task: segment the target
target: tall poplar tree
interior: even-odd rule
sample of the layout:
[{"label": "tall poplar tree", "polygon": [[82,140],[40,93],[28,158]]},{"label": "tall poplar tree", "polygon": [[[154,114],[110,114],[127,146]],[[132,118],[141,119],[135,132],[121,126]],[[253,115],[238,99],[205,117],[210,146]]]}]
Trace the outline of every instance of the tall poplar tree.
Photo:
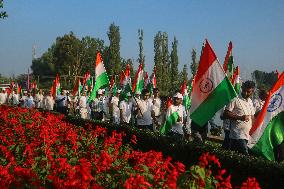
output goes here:
[{"label": "tall poplar tree", "polygon": [[178,89],[179,85],[179,79],[178,74],[179,76],[178,65],[179,63],[177,51],[178,42],[175,36],[172,45],[172,50],[170,56],[170,93],[172,94]]},{"label": "tall poplar tree", "polygon": [[138,44],[139,46],[139,52],[138,63],[142,63],[144,68],[145,65],[145,58],[143,50],[144,50],[143,45],[143,36],[144,38],[143,34],[143,30],[141,29],[138,30],[138,36],[139,40]]},{"label": "tall poplar tree", "polygon": [[108,36],[110,43],[108,50],[109,59],[106,63],[107,70],[109,75],[119,75],[121,70],[121,66],[120,49],[120,35],[119,26],[117,26],[113,23],[109,26]]},{"label": "tall poplar tree", "polygon": [[194,49],[192,49],[191,58],[192,61],[190,66],[192,75],[194,76],[196,74],[198,67],[198,63],[196,59],[196,50]]},{"label": "tall poplar tree", "polygon": [[168,42],[168,37],[167,33],[159,31],[155,36],[154,39],[154,53],[155,53],[154,57],[154,61],[156,68],[157,87],[160,89],[161,93],[161,95],[168,95],[170,78],[169,75],[169,61]]},{"label": "tall poplar tree", "polygon": [[180,87],[185,80],[188,84],[188,73],[187,68],[188,70],[186,63],[183,67],[182,72],[180,74],[180,79],[178,87],[179,85]]}]

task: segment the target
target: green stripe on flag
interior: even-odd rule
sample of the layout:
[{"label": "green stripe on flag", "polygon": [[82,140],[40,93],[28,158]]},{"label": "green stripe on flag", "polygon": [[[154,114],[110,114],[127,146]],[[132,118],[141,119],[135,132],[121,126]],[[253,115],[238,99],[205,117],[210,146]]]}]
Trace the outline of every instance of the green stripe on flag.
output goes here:
[{"label": "green stripe on flag", "polygon": [[284,111],[282,111],[269,122],[262,135],[258,141],[253,147],[252,149],[251,149],[254,154],[258,156],[262,156],[269,160],[275,160],[274,152],[274,148],[281,144],[283,142],[284,138]]},{"label": "green stripe on flag", "polygon": [[227,77],[224,78],[224,79],[200,105],[194,112],[192,112],[190,116],[192,120],[200,126],[206,125],[204,124],[213,117],[216,112],[229,103],[232,99],[236,97],[237,95],[231,83]]},{"label": "green stripe on flag", "polygon": [[139,92],[137,91],[141,92],[142,92],[142,91],[144,87],[144,79],[140,80],[137,82],[137,84],[135,90],[135,92]]},{"label": "green stripe on flag", "polygon": [[177,122],[178,118],[179,117],[178,112],[173,112],[167,119],[163,126],[161,127],[160,132],[160,133],[164,135],[168,133],[171,129],[173,124],[175,124]]},{"label": "green stripe on flag", "polygon": [[96,93],[98,90],[99,89],[105,86],[109,85],[109,81],[108,77],[107,72],[104,72],[96,78],[94,89],[93,89],[89,99],[88,101],[90,101],[94,99],[95,97],[96,99]]}]

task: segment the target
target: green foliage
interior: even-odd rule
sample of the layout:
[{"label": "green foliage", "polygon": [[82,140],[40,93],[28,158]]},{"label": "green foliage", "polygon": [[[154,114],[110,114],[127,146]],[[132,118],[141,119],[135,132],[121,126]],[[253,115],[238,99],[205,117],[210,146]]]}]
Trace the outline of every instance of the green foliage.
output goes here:
[{"label": "green foliage", "polygon": [[269,90],[270,90],[277,80],[277,74],[275,72],[271,72],[269,73],[257,70],[256,70],[252,73],[252,77],[256,83],[258,89],[259,88],[265,88]]},{"label": "green foliage", "polygon": [[189,80],[188,79],[188,75],[187,68],[188,70],[186,63],[183,67],[181,74],[180,72],[179,86],[181,86],[184,81],[187,81],[187,84]]},{"label": "green foliage", "polygon": [[113,23],[109,26],[108,36],[110,43],[108,50],[108,55],[109,57],[105,65],[108,73],[110,75],[119,75],[121,71],[121,67],[120,48],[120,35],[119,26],[117,26]]},{"label": "green foliage", "polygon": [[196,59],[196,50],[194,49],[192,49],[191,57],[192,61],[190,66],[191,72],[193,76],[196,74],[198,67],[198,63]]},{"label": "green foliage", "polygon": [[179,75],[178,66],[179,62],[178,58],[177,49],[178,42],[175,36],[172,45],[172,50],[170,56],[170,92],[171,94],[175,93],[176,90],[179,89],[179,78],[177,76]]},{"label": "green foliage", "polygon": [[[6,11],[0,11],[0,19],[4,19],[4,18],[8,17],[8,15]],[[0,8],[1,10],[4,6],[4,1],[2,0],[0,0]]]},{"label": "green foliage", "polygon": [[139,52],[138,63],[142,63],[144,68],[145,64],[145,57],[143,51],[144,47],[143,49],[143,31],[144,30],[140,29],[138,31],[139,43],[138,41],[139,47]]},{"label": "green foliage", "polygon": [[[136,135],[137,139],[137,144],[133,147],[145,151],[154,150],[163,152],[163,156],[171,156],[175,161],[179,161],[185,164],[188,168],[195,164],[202,153],[207,152],[214,154],[218,157],[223,168],[225,168],[232,177],[232,181],[233,185],[244,181],[248,177],[254,176],[259,182],[262,188],[284,188],[284,182],[282,178],[284,177],[284,163],[279,163],[252,156],[247,156],[230,151],[227,151],[220,148],[220,144],[213,143],[207,140],[203,145],[192,142],[183,140],[177,141],[169,137],[148,131],[141,131],[133,127],[126,125],[116,125],[108,123],[100,123],[100,125],[108,128],[109,132],[116,130],[125,132],[127,137],[128,136]],[[68,121],[79,126],[85,125],[85,122],[89,122],[94,123],[92,120],[85,121],[81,119],[72,117],[67,117]]]},{"label": "green foliage", "polygon": [[168,95],[170,84],[169,86],[170,81],[169,66],[169,61],[168,42],[168,37],[167,33],[159,31],[155,36],[154,39],[154,53],[155,53],[154,57],[154,61],[156,68],[157,87],[160,89],[161,95]]}]

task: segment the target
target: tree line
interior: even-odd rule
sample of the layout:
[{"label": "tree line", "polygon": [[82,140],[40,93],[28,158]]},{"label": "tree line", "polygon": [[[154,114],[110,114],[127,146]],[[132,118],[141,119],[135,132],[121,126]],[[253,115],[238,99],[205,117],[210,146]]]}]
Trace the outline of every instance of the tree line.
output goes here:
[{"label": "tree line", "polygon": [[[130,58],[123,58],[120,54],[120,39],[121,39],[119,26],[112,23],[107,33],[109,41],[109,45],[107,46],[104,40],[88,36],[83,37],[80,39],[72,32],[56,38],[55,42],[39,58],[33,59],[31,67],[34,76],[54,76],[58,73],[69,77],[80,76],[84,75],[88,69],[94,76],[94,68],[97,52],[101,52],[105,66],[109,76],[113,75],[117,76],[116,82],[119,82],[119,76],[122,70],[124,70],[127,64],[129,64],[131,68],[131,73],[133,78],[136,71],[133,66],[134,60]],[[171,94],[179,88],[185,79],[189,83],[187,64],[183,65],[183,69],[179,72],[178,41],[175,36],[170,46],[167,32],[158,31],[154,38],[154,65],[150,65],[145,62],[144,48],[143,45],[144,33],[142,29],[138,29],[138,50],[139,50],[137,62],[147,66],[156,66],[156,70],[157,86],[163,95]],[[192,48],[191,57],[191,62],[189,62],[192,76],[196,72],[198,65],[198,61],[196,55],[196,50]],[[42,81],[48,81],[48,78]],[[147,73],[150,75],[153,73]]]}]

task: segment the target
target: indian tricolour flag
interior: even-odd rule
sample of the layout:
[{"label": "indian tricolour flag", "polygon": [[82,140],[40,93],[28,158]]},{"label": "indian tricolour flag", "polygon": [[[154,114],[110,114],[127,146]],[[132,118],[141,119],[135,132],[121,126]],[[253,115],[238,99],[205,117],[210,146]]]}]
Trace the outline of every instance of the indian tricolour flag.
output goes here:
[{"label": "indian tricolour flag", "polygon": [[140,63],[139,67],[135,76],[135,78],[132,88],[133,93],[137,92],[141,92],[143,90],[144,84],[144,79],[143,75],[144,73],[143,69],[143,65],[144,64]]},{"label": "indian tricolour flag", "polygon": [[79,77],[73,89],[73,93],[72,91],[73,96],[77,95],[80,96],[82,89],[83,88],[80,81],[80,79]]},{"label": "indian tricolour flag", "polygon": [[239,66],[237,66],[234,72],[232,79],[232,83],[238,95],[240,93],[241,87],[240,75],[240,71]]},{"label": "indian tricolour flag", "polygon": [[255,121],[250,131],[251,137],[249,141],[248,146],[252,151],[255,155],[262,156],[269,160],[275,160],[274,149],[284,141],[284,82],[284,73],[282,73],[274,86],[270,92],[261,111]]},{"label": "indian tricolour flag", "polygon": [[153,88],[157,88],[156,74],[156,66],[154,66],[152,77],[151,81],[152,80],[151,82],[153,87]]},{"label": "indian tricolour flag", "polygon": [[109,86],[109,79],[107,73],[103,64],[102,58],[100,53],[98,51],[96,59],[95,76],[95,84],[90,97],[89,100],[90,101],[96,98],[96,94],[98,90],[104,87]]},{"label": "indian tricolour flag", "polygon": [[168,96],[167,103],[167,116],[165,122],[161,128],[160,129],[160,133],[164,135],[168,134],[171,130],[172,126],[173,125],[177,122],[178,118],[179,117],[178,112],[174,111],[172,111],[172,99],[169,97]]},{"label": "indian tricolour flag", "polygon": [[200,126],[203,126],[207,121],[213,117],[215,113],[230,102],[237,95],[231,83],[224,72],[215,54],[208,41],[206,39],[202,52],[197,72],[193,83],[192,92],[191,106],[190,110],[191,114],[190,116],[192,120]]},{"label": "indian tricolour flag", "polygon": [[233,61],[234,63],[232,52],[233,46],[231,41],[230,40],[228,47],[228,48],[224,62],[223,67],[226,74],[227,72],[228,77],[231,79],[233,75],[234,69],[234,65]]}]

